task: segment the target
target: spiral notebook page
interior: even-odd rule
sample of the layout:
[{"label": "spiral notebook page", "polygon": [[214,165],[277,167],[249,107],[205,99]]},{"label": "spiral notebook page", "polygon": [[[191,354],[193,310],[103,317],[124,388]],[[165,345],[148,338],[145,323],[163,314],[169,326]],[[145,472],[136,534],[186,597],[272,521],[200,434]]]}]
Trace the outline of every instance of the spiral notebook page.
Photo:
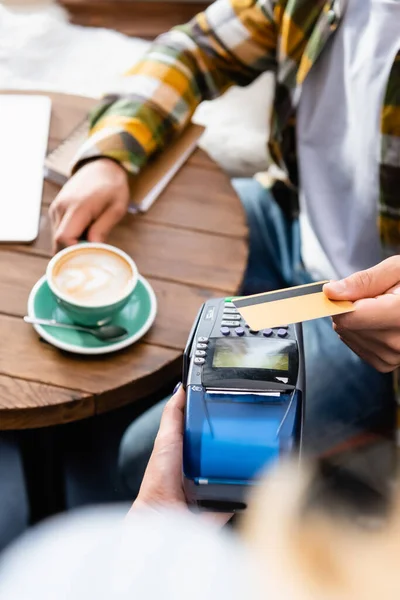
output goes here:
[{"label": "spiral notebook page", "polygon": [[56,149],[49,153],[45,161],[45,170],[44,172],[45,178],[62,185],[66,182],[69,176],[72,163],[80,147],[87,138],[89,131],[89,120],[85,119],[77,125],[65,140],[62,141]]},{"label": "spiral notebook page", "polygon": [[41,207],[43,184],[43,166],[47,149],[51,110],[51,101],[48,97],[35,95],[0,95],[0,234],[0,242],[32,242],[38,235]]}]

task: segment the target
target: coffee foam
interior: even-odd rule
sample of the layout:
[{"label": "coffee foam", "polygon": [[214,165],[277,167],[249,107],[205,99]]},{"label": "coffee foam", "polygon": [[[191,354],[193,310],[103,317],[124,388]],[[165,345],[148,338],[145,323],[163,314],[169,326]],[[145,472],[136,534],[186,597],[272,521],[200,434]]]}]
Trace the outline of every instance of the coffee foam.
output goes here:
[{"label": "coffee foam", "polygon": [[66,254],[57,261],[52,272],[52,284],[65,298],[73,303],[86,306],[104,306],[112,304],[123,298],[126,294],[132,281],[134,274],[131,266],[123,257],[104,248],[82,248]]}]

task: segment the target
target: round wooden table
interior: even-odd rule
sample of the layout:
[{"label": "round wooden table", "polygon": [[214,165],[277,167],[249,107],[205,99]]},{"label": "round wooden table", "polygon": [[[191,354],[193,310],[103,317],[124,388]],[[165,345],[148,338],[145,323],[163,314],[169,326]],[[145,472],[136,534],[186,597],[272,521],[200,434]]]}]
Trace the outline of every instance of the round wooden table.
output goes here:
[{"label": "round wooden table", "polygon": [[[148,397],[180,378],[182,353],[192,322],[200,306],[207,298],[235,294],[241,285],[247,258],[247,230],[241,205],[227,177],[216,164],[198,149],[176,176],[148,213],[140,216],[128,215],[113,232],[109,241],[134,257],[140,271],[151,283],[158,298],[158,314],[154,325],[143,339],[126,350],[102,358],[76,356],[62,352],[40,340],[34,330],[21,319],[27,312],[28,295],[35,282],[43,275],[51,253],[51,236],[47,208],[60,189],[54,184],[45,182],[39,238],[32,245],[1,245],[0,253],[0,430],[37,428],[65,423],[93,416]],[[49,93],[53,103],[49,150],[59,144],[83,118],[93,103],[93,99]]]}]

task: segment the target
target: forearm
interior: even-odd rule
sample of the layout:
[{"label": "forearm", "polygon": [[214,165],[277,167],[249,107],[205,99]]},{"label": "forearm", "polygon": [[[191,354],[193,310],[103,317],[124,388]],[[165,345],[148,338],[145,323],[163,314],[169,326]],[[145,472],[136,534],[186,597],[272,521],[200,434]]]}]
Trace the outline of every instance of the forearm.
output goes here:
[{"label": "forearm", "polygon": [[159,37],[140,62],[127,72],[124,81],[124,94],[120,96],[106,97],[93,113],[92,120],[91,136],[79,155],[78,160],[101,156],[108,156],[120,162],[129,173],[136,174],[152,153],[161,148],[187,124],[196,108],[202,100],[216,97],[233,84],[245,85],[251,82],[263,71],[275,68],[276,29],[264,6],[267,2],[250,1],[245,5],[242,0],[219,0],[189,23]]}]

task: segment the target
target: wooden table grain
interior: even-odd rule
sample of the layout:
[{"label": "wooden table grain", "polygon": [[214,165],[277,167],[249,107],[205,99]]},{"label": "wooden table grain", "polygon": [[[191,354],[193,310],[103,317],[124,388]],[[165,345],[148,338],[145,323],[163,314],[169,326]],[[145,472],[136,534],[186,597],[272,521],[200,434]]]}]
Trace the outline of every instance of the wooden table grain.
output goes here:
[{"label": "wooden table grain", "polygon": [[149,1],[145,0],[57,0],[67,11],[70,21],[75,24],[94,27],[103,27],[116,30],[123,34],[151,40],[173,27],[189,21],[198,13],[206,9],[212,0],[200,1],[192,0],[188,2],[177,0],[153,0]]},{"label": "wooden table grain", "polygon": [[[210,297],[235,294],[240,287],[247,259],[247,230],[240,202],[233,190],[227,176],[201,151],[197,150],[146,215],[138,216],[128,215],[113,232],[109,241],[134,257],[140,271],[151,283],[158,298],[158,313],[154,326],[142,340],[124,351],[103,357],[83,357],[64,353],[40,340],[34,330],[23,322],[22,317],[26,314],[28,295],[35,282],[43,275],[51,253],[51,236],[47,208],[60,189],[54,184],[45,181],[39,237],[32,245],[0,245],[0,430],[35,428],[66,423],[96,415],[145,398],[158,391],[164,382],[180,378],[182,351],[192,322],[201,304]],[[45,94],[51,97],[53,104],[49,149],[54,148],[81,120],[93,103],[93,99],[57,94]]]}]

